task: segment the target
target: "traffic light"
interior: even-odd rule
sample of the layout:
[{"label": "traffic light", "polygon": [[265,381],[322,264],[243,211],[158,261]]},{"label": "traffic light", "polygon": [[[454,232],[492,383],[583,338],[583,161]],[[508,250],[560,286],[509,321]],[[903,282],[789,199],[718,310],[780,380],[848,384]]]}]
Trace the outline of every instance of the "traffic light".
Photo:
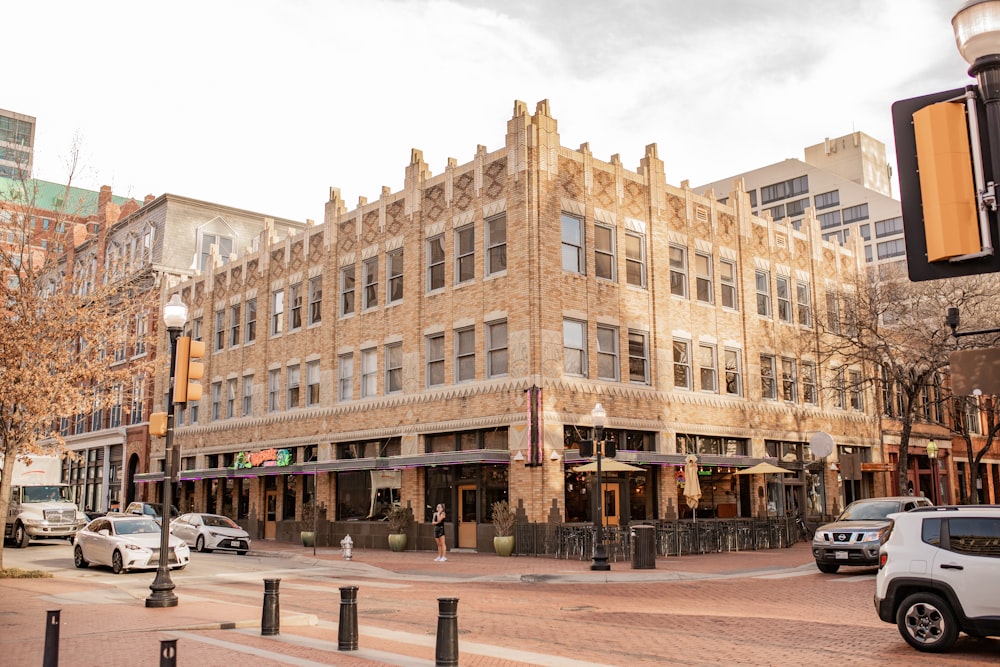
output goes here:
[{"label": "traffic light", "polygon": [[612,440],[606,439],[602,441],[603,448],[603,456],[606,458],[614,458],[616,455],[616,443]]},{"label": "traffic light", "polygon": [[205,353],[205,342],[194,340],[187,336],[177,338],[173,399],[174,403],[181,403],[200,400],[202,396],[202,385],[197,380],[201,380],[204,374],[204,364],[201,360]]},{"label": "traffic light", "polygon": [[[921,281],[996,272],[1000,271],[1000,253],[981,253],[991,242],[980,233],[978,190],[998,177],[992,173],[989,133],[1000,131],[987,123],[985,106],[976,85],[894,102],[892,112],[907,263],[910,281]],[[985,212],[988,217],[986,227],[993,239],[998,238],[996,211]]]},{"label": "traffic light", "polygon": [[594,441],[589,439],[580,441],[579,453],[582,458],[589,458],[594,456]]},{"label": "traffic light", "polygon": [[150,414],[148,426],[150,436],[162,437],[166,436],[168,425],[168,416],[166,412],[155,412]]}]

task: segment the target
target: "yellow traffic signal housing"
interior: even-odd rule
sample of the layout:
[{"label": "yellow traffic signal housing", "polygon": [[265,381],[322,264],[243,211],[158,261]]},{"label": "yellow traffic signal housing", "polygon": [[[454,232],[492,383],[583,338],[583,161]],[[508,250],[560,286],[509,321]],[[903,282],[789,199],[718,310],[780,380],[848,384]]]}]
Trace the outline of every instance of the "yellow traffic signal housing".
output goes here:
[{"label": "yellow traffic signal housing", "polygon": [[923,202],[924,227],[928,262],[935,262],[981,251],[977,211],[978,207],[973,178],[969,136],[964,104],[957,102],[940,102],[923,107],[913,114],[913,127],[915,136],[920,188]]},{"label": "yellow traffic signal housing", "polygon": [[181,403],[200,400],[202,396],[202,385],[197,380],[201,380],[204,374],[204,364],[201,360],[205,353],[205,342],[193,340],[186,335],[177,339],[173,399],[174,403]]},{"label": "yellow traffic signal housing", "polygon": [[155,412],[150,414],[148,427],[150,436],[162,437],[166,436],[168,425],[168,416],[166,412]]}]

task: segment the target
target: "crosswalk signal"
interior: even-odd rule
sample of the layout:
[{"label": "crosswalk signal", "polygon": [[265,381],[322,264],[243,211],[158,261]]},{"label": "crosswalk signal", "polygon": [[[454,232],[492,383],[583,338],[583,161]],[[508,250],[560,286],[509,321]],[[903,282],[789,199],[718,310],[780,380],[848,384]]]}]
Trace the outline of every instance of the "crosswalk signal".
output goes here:
[{"label": "crosswalk signal", "polygon": [[166,436],[168,425],[168,416],[166,412],[155,412],[150,414],[148,425],[149,433],[151,436],[162,437]]},{"label": "crosswalk signal", "polygon": [[174,403],[183,403],[191,401],[199,401],[202,397],[202,386],[200,382],[204,374],[204,364],[202,360],[205,354],[205,345],[203,341],[193,340],[188,336],[178,337],[177,342],[173,399]]}]

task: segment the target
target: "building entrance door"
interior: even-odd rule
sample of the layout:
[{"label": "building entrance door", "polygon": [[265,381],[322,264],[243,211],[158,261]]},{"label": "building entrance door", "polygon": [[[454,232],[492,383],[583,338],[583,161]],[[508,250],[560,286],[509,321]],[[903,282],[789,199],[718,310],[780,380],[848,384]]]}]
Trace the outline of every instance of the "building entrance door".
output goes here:
[{"label": "building entrance door", "polygon": [[477,490],[475,484],[463,484],[458,486],[458,498],[457,547],[473,549],[477,548],[477,526],[478,522],[477,499]]},{"label": "building entrance door", "polygon": [[619,501],[620,485],[617,482],[613,483],[602,483],[603,498],[602,507],[602,518],[604,525],[611,526],[618,526],[620,522]]},{"label": "building entrance door", "polygon": [[276,535],[277,499],[277,490],[267,490],[265,493],[265,505],[266,509],[265,514],[264,539],[275,539]]}]

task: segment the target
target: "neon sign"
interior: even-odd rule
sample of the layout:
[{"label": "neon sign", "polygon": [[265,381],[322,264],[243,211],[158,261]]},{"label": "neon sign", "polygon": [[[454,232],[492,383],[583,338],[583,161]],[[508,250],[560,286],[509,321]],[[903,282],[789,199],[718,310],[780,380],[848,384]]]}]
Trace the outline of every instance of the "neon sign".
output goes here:
[{"label": "neon sign", "polygon": [[292,454],[290,450],[272,448],[256,452],[240,452],[236,453],[234,468],[239,469],[245,469],[255,467],[281,467],[290,465],[292,462]]}]

